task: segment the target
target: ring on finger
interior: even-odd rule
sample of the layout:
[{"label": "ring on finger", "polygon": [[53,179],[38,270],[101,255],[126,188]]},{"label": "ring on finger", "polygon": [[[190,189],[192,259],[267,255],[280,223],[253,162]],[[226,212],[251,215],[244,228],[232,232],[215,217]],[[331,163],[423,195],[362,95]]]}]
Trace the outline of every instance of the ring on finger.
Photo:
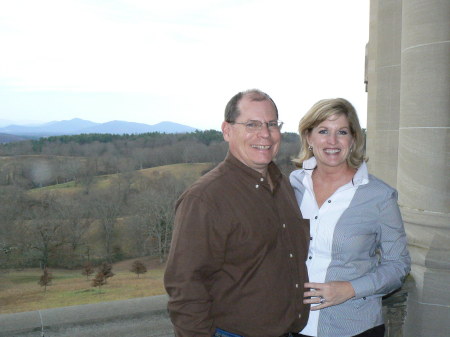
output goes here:
[{"label": "ring on finger", "polygon": [[319,303],[322,304],[326,302],[325,298],[323,296],[319,296],[320,300]]}]

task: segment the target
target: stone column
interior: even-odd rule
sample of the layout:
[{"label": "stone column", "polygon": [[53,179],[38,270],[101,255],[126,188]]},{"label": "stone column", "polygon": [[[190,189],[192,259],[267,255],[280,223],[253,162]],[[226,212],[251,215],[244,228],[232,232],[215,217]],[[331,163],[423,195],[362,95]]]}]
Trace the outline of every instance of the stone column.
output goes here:
[{"label": "stone column", "polygon": [[377,88],[377,67],[376,65],[377,61],[376,57],[378,37],[377,35],[378,17],[378,0],[370,0],[370,7],[369,30],[369,41],[366,46],[365,75],[365,80],[367,96],[367,123],[366,146],[366,152],[370,159],[368,164],[369,170],[375,174],[373,171],[374,168],[371,162],[376,160],[376,137],[377,131],[376,124],[377,118],[376,114],[377,110],[376,108],[377,98],[376,92]]},{"label": "stone column", "polygon": [[370,39],[369,43],[368,88],[368,106],[367,153],[369,157],[368,165],[371,173],[379,177],[391,186],[396,187],[397,181],[398,138],[400,97],[401,45],[401,26],[402,0],[391,0],[389,1],[371,1]]},{"label": "stone column", "polygon": [[402,18],[400,116],[397,185],[399,193],[399,202],[406,227],[413,264],[411,274],[414,284],[408,298],[408,311],[406,319],[405,336],[411,337],[428,336],[439,337],[449,336],[450,326],[450,219],[449,210],[450,204],[449,161],[450,139],[449,135],[450,121],[450,0],[408,0],[403,2]]}]

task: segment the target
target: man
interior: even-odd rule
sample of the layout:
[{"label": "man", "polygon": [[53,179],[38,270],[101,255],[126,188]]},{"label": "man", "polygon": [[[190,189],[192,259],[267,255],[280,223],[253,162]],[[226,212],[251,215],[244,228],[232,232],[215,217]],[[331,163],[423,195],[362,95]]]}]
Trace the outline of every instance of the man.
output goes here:
[{"label": "man", "polygon": [[303,304],[303,285],[307,280],[305,261],[309,242],[309,223],[302,219],[290,184],[272,161],[280,148],[282,123],[278,119],[278,111],[274,102],[267,94],[255,89],[236,94],[226,106],[222,130],[224,138],[229,144],[229,152],[225,160],[191,186],[177,201],[173,237],[164,279],[169,298],[168,308],[177,337],[243,336],[248,337],[268,337],[289,336],[291,332],[299,332],[307,322],[309,307]]}]

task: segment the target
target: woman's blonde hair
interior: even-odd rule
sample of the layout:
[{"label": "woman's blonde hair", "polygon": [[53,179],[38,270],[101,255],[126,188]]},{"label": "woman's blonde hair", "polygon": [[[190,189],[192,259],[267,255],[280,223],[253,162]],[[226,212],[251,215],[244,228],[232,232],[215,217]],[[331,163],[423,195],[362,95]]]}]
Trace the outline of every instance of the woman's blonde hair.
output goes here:
[{"label": "woman's blonde hair", "polygon": [[302,167],[302,163],[313,156],[313,152],[308,149],[307,137],[315,127],[333,115],[345,115],[347,118],[349,123],[350,131],[354,141],[351,151],[347,159],[348,165],[353,168],[359,168],[363,161],[367,160],[364,154],[365,150],[365,138],[362,130],[359,121],[356,111],[352,104],[348,101],[342,98],[336,98],[321,100],[314,104],[306,114],[302,118],[300,121],[298,130],[300,135],[301,147],[298,158],[293,160],[298,167]]}]

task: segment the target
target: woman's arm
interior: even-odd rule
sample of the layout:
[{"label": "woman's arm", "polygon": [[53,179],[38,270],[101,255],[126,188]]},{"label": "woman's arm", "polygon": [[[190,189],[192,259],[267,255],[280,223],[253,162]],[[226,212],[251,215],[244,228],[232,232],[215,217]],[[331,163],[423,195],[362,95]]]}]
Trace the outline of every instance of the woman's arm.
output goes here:
[{"label": "woman's arm", "polygon": [[377,294],[383,295],[393,291],[401,286],[405,277],[410,270],[410,257],[407,248],[407,242],[402,219],[397,202],[397,193],[393,190],[382,206],[379,217],[380,229],[380,254],[381,252],[380,262],[376,269],[372,272],[350,281],[355,293],[355,298],[361,298]]}]

